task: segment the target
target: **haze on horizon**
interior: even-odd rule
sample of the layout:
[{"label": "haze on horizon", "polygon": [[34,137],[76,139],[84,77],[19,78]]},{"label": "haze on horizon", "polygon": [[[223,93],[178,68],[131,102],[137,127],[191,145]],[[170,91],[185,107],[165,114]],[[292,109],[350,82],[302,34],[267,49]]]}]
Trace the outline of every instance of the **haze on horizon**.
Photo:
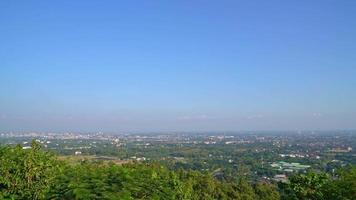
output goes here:
[{"label": "haze on horizon", "polygon": [[356,1],[306,0],[294,1],[111,1],[0,1],[0,131],[199,131],[222,130],[249,130],[356,129]]}]

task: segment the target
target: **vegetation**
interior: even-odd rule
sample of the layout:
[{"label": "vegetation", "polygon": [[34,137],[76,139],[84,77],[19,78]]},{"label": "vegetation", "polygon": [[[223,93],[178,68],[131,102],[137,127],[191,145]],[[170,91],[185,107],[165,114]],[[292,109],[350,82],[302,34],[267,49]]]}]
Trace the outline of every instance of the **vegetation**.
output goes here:
[{"label": "vegetation", "polygon": [[7,199],[182,199],[204,200],[215,199],[235,199],[239,200],[260,199],[268,200],[287,199],[355,199],[356,195],[356,167],[351,167],[341,171],[336,179],[331,178],[328,174],[319,174],[313,173],[292,177],[289,183],[280,183],[278,187],[271,183],[263,182],[251,183],[241,177],[229,180],[218,180],[210,174],[191,170],[172,170],[162,165],[155,163],[132,163],[120,165],[114,163],[82,161],[76,164],[57,159],[55,155],[42,150],[38,144],[33,141],[31,149],[24,149],[20,146],[12,147],[1,147],[0,152],[0,199]]},{"label": "vegetation", "polygon": [[335,179],[324,173],[311,173],[298,175],[291,177],[289,183],[280,183],[280,187],[282,194],[282,199],[289,200],[297,200],[301,199],[320,200],[328,199],[337,200],[351,200],[356,199],[356,167],[349,167],[340,171],[339,176]]},{"label": "vegetation", "polygon": [[39,144],[33,142],[31,150],[23,150],[21,146],[19,145],[14,148],[6,147],[0,149],[0,198],[3,199],[43,199],[49,190],[51,185],[54,181],[55,175],[61,165],[54,157],[54,156],[45,151],[41,151]]}]

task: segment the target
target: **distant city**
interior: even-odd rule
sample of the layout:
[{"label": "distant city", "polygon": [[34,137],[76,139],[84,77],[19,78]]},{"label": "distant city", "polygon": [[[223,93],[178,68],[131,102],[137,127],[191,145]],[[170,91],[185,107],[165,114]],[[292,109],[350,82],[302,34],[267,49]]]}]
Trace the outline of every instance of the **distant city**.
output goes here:
[{"label": "distant city", "polygon": [[272,131],[264,132],[242,131],[240,132],[178,133],[116,134],[109,134],[101,132],[89,133],[38,133],[34,132],[22,133],[9,132],[0,134],[0,143],[10,145],[21,144],[23,149],[31,149],[31,140],[37,141],[46,149],[62,156],[82,159],[114,161],[118,163],[137,162],[160,162],[175,168],[180,168],[211,172],[221,178],[228,175],[225,169],[232,169],[236,174],[244,166],[248,166],[247,176],[254,180],[271,180],[286,181],[290,175],[312,169],[332,172],[338,168],[350,164],[356,164],[356,131]]}]

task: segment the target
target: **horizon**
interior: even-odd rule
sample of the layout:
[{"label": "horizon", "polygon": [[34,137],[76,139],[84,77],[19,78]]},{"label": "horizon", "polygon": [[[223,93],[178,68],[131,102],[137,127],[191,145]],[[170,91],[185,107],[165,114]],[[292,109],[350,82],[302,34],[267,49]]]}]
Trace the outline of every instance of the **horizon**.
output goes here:
[{"label": "horizon", "polygon": [[102,131],[73,131],[69,130],[65,131],[33,131],[29,130],[25,131],[0,131],[0,134],[33,134],[31,133],[44,135],[49,134],[92,134],[115,135],[148,135],[161,134],[166,135],[183,134],[181,135],[187,134],[191,134],[193,135],[198,134],[225,135],[230,134],[234,135],[257,134],[287,134],[297,133],[300,134],[305,134],[309,133],[316,134],[327,134],[331,133],[338,134],[356,134],[356,129],[320,129],[318,130],[221,130],[199,131],[193,131],[195,130],[189,131],[106,131],[108,132]]},{"label": "horizon", "polygon": [[29,2],[12,1],[0,2],[0,132],[95,132],[184,132],[269,131],[303,131],[356,130],[356,36],[356,2],[348,1],[341,2],[316,0],[312,2],[306,0],[295,2],[266,1],[244,2],[236,1],[208,2],[141,2],[121,1],[90,2],[81,0],[73,2]]}]

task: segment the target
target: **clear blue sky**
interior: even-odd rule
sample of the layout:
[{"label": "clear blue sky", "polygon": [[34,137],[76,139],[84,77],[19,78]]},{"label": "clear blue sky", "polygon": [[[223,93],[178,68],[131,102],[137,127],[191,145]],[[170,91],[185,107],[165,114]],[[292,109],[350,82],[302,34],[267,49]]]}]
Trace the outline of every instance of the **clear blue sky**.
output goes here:
[{"label": "clear blue sky", "polygon": [[247,130],[352,129],[356,129],[356,1],[349,0],[247,1],[81,1],[11,1],[0,1],[0,131],[169,131]]}]

